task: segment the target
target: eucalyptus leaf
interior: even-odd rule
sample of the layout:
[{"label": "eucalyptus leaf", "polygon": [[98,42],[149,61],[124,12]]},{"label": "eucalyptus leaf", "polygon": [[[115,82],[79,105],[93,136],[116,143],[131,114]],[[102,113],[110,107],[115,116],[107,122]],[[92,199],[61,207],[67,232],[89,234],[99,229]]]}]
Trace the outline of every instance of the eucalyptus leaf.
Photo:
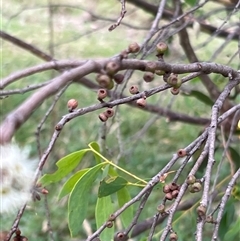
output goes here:
[{"label": "eucalyptus leaf", "polygon": [[51,174],[46,174],[38,181],[43,185],[41,186],[46,186],[48,185],[59,181],[64,177],[70,173],[73,169],[75,169],[82,159],[86,152],[90,151],[90,149],[85,149],[75,152],[72,153],[66,156],[59,160],[56,164],[58,168],[57,171]]},{"label": "eucalyptus leaf", "polygon": [[68,204],[68,219],[69,223],[68,223],[70,231],[72,237],[76,236],[79,232],[82,224],[85,218],[87,213],[88,203],[90,195],[90,192],[98,175],[101,171],[101,169],[107,163],[101,163],[91,168],[83,175],[82,176],[75,185],[71,193],[70,194]]},{"label": "eucalyptus leaf", "polygon": [[[114,210],[113,205],[111,198],[111,196],[105,196],[107,197],[98,198],[95,211],[96,221],[97,229],[101,227],[108,219],[111,214],[112,214]],[[106,228],[100,235],[100,239],[103,240],[112,240],[114,235],[114,224],[112,228]]]},{"label": "eucalyptus leaf", "polygon": [[116,192],[126,186],[128,182],[123,178],[119,176],[115,176],[117,177],[112,177],[106,180],[103,180],[101,181],[98,193],[98,197],[100,198],[106,196],[107,196]]}]

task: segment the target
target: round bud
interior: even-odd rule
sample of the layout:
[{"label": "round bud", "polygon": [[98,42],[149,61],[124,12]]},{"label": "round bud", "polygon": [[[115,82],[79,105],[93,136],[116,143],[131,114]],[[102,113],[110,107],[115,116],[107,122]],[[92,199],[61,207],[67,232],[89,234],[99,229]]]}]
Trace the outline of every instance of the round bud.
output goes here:
[{"label": "round bud", "polygon": [[75,109],[76,109],[78,105],[78,101],[74,99],[70,99],[67,104],[67,105],[69,112],[71,112]]},{"label": "round bud", "polygon": [[111,61],[107,63],[105,67],[106,73],[111,76],[112,76],[119,70],[120,66],[118,62],[114,61]]},{"label": "round bud", "polygon": [[172,191],[172,197],[175,198],[178,196],[179,190],[176,190]]},{"label": "round bud", "polygon": [[153,81],[154,77],[154,74],[151,72],[145,72],[143,78],[145,82],[149,82]]},{"label": "round bud", "polygon": [[113,222],[111,221],[107,221],[106,226],[108,228],[112,228],[113,226]]},{"label": "round bud", "polygon": [[165,198],[168,200],[172,200],[173,198],[172,193],[170,192],[165,194]]},{"label": "round bud", "polygon": [[177,89],[175,88],[173,88],[170,90],[172,95],[178,95],[180,91],[179,91],[178,87]]},{"label": "round bud", "polygon": [[99,89],[97,93],[98,99],[98,100],[102,100],[107,97],[107,90],[105,89]]},{"label": "round bud", "polygon": [[191,184],[195,183],[196,179],[197,178],[193,175],[189,175],[187,179],[187,184]]},{"label": "round bud", "polygon": [[146,105],[146,98],[141,98],[136,101],[136,102],[138,106],[144,108]]},{"label": "round bud", "polygon": [[124,79],[124,75],[122,74],[115,74],[113,77],[114,81],[118,84],[121,84],[122,83]]},{"label": "round bud", "polygon": [[47,194],[49,193],[47,189],[43,188],[41,191],[41,193],[46,195]]},{"label": "round bud", "polygon": [[171,73],[167,79],[167,83],[171,86],[177,88],[178,88],[181,86],[177,87],[177,84],[179,84],[178,77],[178,75],[173,73]]},{"label": "round bud", "polygon": [[117,232],[114,236],[114,241],[124,241],[128,240],[128,236],[123,232]]},{"label": "round bud", "polygon": [[162,214],[163,213],[165,212],[165,205],[161,204],[157,206],[157,208],[158,212]]},{"label": "round bud", "polygon": [[108,118],[112,117],[114,114],[114,110],[112,108],[108,108],[103,114]]},{"label": "round bud", "polygon": [[131,43],[128,47],[128,52],[131,53],[135,53],[139,52],[140,48],[141,47],[137,44],[139,43],[133,42],[135,43]]},{"label": "round bud", "polygon": [[132,94],[138,94],[139,92],[138,86],[137,85],[133,85],[129,88],[129,92]]},{"label": "round bud", "polygon": [[203,217],[206,215],[206,210],[207,210],[205,206],[200,205],[197,209],[197,212],[198,216],[202,218]]},{"label": "round bud", "polygon": [[116,218],[117,217],[113,214],[110,215],[108,220],[110,221],[114,221]]},{"label": "round bud", "polygon": [[178,237],[176,233],[174,232],[172,232],[169,237],[169,240],[172,241],[177,241],[178,239]]},{"label": "round bud", "polygon": [[168,193],[171,192],[170,185],[167,184],[163,186],[163,191],[164,193]]},{"label": "round bud", "polygon": [[202,189],[202,184],[200,182],[196,182],[192,184],[192,188],[193,192],[200,192]]},{"label": "round bud", "polygon": [[108,75],[103,74],[99,74],[98,76],[97,74],[96,80],[101,87],[104,88],[108,88],[108,87],[111,83],[112,80],[111,79]]},{"label": "round bud", "polygon": [[161,42],[159,43],[158,43],[156,47],[157,53],[163,55],[168,49],[168,47],[166,43],[162,42]]},{"label": "round bud", "polygon": [[185,149],[179,149],[177,153],[177,154],[179,157],[183,157],[187,155],[187,153]]},{"label": "round bud", "polygon": [[173,182],[173,184],[172,182],[169,186],[171,191],[177,190],[178,189],[178,185],[177,184]]},{"label": "round bud", "polygon": [[104,113],[100,113],[99,115],[99,119],[103,122],[105,122],[109,119],[108,118]]}]

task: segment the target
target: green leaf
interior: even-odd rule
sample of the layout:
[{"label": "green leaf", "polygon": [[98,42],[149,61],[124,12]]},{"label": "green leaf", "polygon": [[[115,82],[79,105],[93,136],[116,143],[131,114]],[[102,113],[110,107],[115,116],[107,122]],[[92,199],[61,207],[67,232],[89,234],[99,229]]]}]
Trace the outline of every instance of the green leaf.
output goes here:
[{"label": "green leaf", "polygon": [[196,5],[197,1],[195,0],[185,0],[185,2],[191,6],[192,6]]},{"label": "green leaf", "polygon": [[60,199],[69,194],[72,190],[77,181],[90,169],[88,168],[84,169],[83,169],[77,172],[67,180],[65,184],[63,186],[58,196],[58,199]]},{"label": "green leaf", "polygon": [[184,94],[186,95],[191,97],[191,96],[196,98],[207,105],[212,106],[214,103],[210,97],[206,95],[199,91],[193,90],[188,94]]},{"label": "green leaf", "polygon": [[226,234],[225,235],[223,240],[240,240],[238,239],[239,237],[239,233],[240,235],[239,231],[240,223],[240,216],[237,221],[230,226],[229,226]]},{"label": "green leaf", "polygon": [[86,152],[87,152],[91,149],[84,149],[70,154],[66,156],[59,160],[56,164],[58,167],[57,171],[51,174],[46,174],[38,181],[43,185],[41,186],[46,186],[48,185],[59,181],[68,174],[74,169],[76,168],[79,163],[82,159]]},{"label": "green leaf", "polygon": [[229,150],[233,161],[235,165],[235,167],[237,170],[240,166],[240,160],[239,162],[240,158],[239,152],[234,149],[235,148],[229,147]]},{"label": "green leaf", "polygon": [[103,162],[91,168],[83,175],[82,176],[75,185],[71,193],[70,194],[68,204],[68,216],[69,226],[70,232],[72,237],[76,236],[80,230],[80,228],[86,216],[87,212],[88,204],[88,200],[90,196],[90,192],[93,185],[101,169],[107,163]]},{"label": "green leaf", "polygon": [[[100,153],[100,149],[99,145],[95,142],[91,142],[88,146],[96,151],[96,152]],[[93,152],[95,159],[97,164],[101,163],[101,159],[100,156]]]},{"label": "green leaf", "polygon": [[[113,213],[113,206],[112,201],[110,196],[105,196],[107,197],[99,198],[98,198],[95,211],[96,221],[97,229],[103,225],[108,219],[111,214]],[[103,240],[113,240],[114,232],[114,224],[112,228],[106,228],[100,235],[100,239]]]},{"label": "green leaf", "polygon": [[123,178],[118,176],[116,177],[112,177],[105,181],[106,180],[101,181],[100,186],[98,192],[98,197],[100,198],[106,196],[107,196],[116,192],[126,186],[128,182]]},{"label": "green leaf", "polygon": [[223,239],[226,233],[228,232],[230,226],[231,227],[233,224],[234,217],[235,211],[234,200],[233,198],[229,198],[229,199],[226,206],[225,205],[224,213],[222,219],[220,223],[219,230],[219,236],[221,240],[226,240],[224,239]]},{"label": "green leaf", "polygon": [[[118,201],[119,207],[121,207],[126,203],[131,200],[131,197],[127,188],[125,187],[123,188],[117,192]],[[133,206],[131,206],[124,210],[124,211],[120,216],[122,222],[124,227],[127,228],[128,226],[131,222],[133,218]]]}]

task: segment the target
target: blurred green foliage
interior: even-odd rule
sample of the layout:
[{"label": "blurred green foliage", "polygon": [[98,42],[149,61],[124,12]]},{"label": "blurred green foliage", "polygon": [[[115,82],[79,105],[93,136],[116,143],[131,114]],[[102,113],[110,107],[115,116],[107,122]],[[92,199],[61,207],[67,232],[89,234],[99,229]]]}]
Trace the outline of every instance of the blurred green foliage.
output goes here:
[{"label": "blurred green foliage", "polygon": [[[48,53],[51,52],[50,44],[54,46],[54,58],[59,59],[77,59],[110,57],[127,48],[128,44],[134,41],[142,42],[147,32],[146,30],[134,30],[122,25],[112,32],[108,32],[108,28],[113,22],[97,21],[86,12],[77,7],[81,6],[101,16],[108,16],[114,19],[119,15],[120,5],[112,1],[74,1],[74,5],[70,0],[50,1],[22,1],[10,0],[4,3],[2,22],[2,29]],[[105,141],[101,139],[99,134],[104,125],[98,119],[99,112],[86,114],[69,122],[64,128],[44,168],[44,172],[50,173],[56,170],[55,163],[64,156],[84,148],[92,141],[97,141],[102,145],[103,151],[108,159],[115,161],[121,148],[123,153],[117,163],[130,172],[146,180],[156,174],[170,159],[179,148],[183,148],[190,143],[204,130],[205,126],[197,126],[176,122],[170,122],[164,117],[157,118],[146,132],[140,133],[144,126],[155,115],[126,105],[118,106],[119,114],[117,121],[107,123],[107,137]],[[40,135],[41,151],[43,152],[48,145],[55,126],[62,116],[68,113],[66,103],[71,97],[79,100],[79,107],[84,107],[97,103],[96,93],[79,84],[74,83],[64,93],[43,126]],[[67,197],[58,201],[57,196],[65,180],[60,184],[54,184],[48,187],[48,200],[54,239],[55,241],[72,240],[79,240],[69,238],[69,231],[67,225]],[[21,232],[31,240],[43,241],[48,239],[47,226],[44,198],[42,196],[42,201],[30,203],[20,223]],[[199,117],[209,117],[211,108],[198,98],[182,96],[173,97],[168,91],[148,98],[149,103],[167,107],[171,99],[171,110]],[[4,40],[2,55],[3,64],[1,78],[22,69],[42,63],[44,61]],[[31,146],[32,156],[37,156],[36,133],[37,125],[42,119],[53,101],[53,97],[47,100],[35,111],[27,122],[19,129],[14,137],[17,143]],[[193,235],[196,220],[195,209],[176,214],[174,226],[179,235],[179,240],[190,240]],[[54,71],[47,71],[20,80],[10,85],[6,89],[19,89],[31,84],[47,81],[59,74]],[[12,95],[2,101],[2,107],[0,111],[1,121],[12,110],[13,110],[32,94],[29,92],[24,94]],[[163,197],[160,186],[153,191],[140,218],[142,220],[155,214],[158,203]],[[141,10],[137,10],[129,4],[128,10],[132,25],[150,26],[152,19],[151,15]],[[221,225],[221,238],[226,233],[230,224],[237,220],[236,201],[232,200],[227,205],[227,210]],[[93,188],[93,192],[89,194],[89,207],[87,219],[94,231],[96,227],[94,213],[98,190]],[[183,53],[179,51],[178,40],[173,37],[170,54],[167,61],[173,62],[177,59],[182,60]],[[233,41],[224,51],[218,59],[219,63],[227,63],[237,43]],[[11,226],[16,214],[10,214],[1,218],[1,229],[8,230]],[[51,38],[49,26],[50,25],[48,3],[64,6],[53,7],[53,17],[54,31],[53,38]],[[201,54],[201,60],[206,61],[210,59],[215,42],[208,45]],[[228,162],[224,160],[219,179],[221,180],[229,174],[228,170],[229,166]],[[85,162],[80,164],[79,169],[88,168],[93,161],[91,156],[87,154]],[[191,82],[191,87],[206,94],[198,79]],[[135,73],[128,85],[139,83],[143,73]],[[218,76],[212,76],[221,89],[226,82]],[[143,89],[163,82],[160,78],[147,85],[142,85]],[[216,159],[220,160],[223,148],[221,146],[216,152]],[[199,39],[199,43],[206,40],[209,36],[204,34]],[[183,181],[188,173],[185,169],[179,181]],[[81,239],[87,237],[83,227],[80,234]],[[130,193],[133,197],[140,190],[130,189]],[[166,181],[171,181],[174,174],[170,174]],[[180,163],[176,163],[173,170],[178,169]],[[188,171],[194,163],[190,162],[187,167]],[[158,232],[164,227],[164,223],[158,228]],[[191,5],[195,1],[186,1]],[[94,80],[94,75],[90,75],[90,79]],[[237,144],[231,148],[237,150]],[[144,240],[144,234],[138,238]],[[138,205],[133,205],[134,211]],[[215,40],[220,44],[222,40]],[[238,152],[235,158],[240,157]],[[231,67],[236,67],[232,62]],[[118,142],[121,135],[122,141]],[[117,203],[117,198],[112,201]]]}]

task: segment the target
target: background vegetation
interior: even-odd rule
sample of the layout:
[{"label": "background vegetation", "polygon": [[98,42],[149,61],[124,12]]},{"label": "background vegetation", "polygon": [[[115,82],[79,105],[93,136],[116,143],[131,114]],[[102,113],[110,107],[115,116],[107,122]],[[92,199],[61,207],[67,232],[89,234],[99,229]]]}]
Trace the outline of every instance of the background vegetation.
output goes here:
[{"label": "background vegetation", "polygon": [[[156,45],[156,40],[168,43],[169,51],[164,57],[166,63],[177,64],[187,64],[194,61],[183,42],[182,29],[187,29],[188,37],[199,62],[216,62],[238,71],[240,64],[239,1],[205,1],[203,5],[196,1],[167,1],[158,24],[159,31],[152,35],[148,45],[144,42],[155,19],[158,7],[163,1],[127,1],[127,12],[121,24],[113,31],[107,30],[119,17],[121,6],[120,1],[69,1],[65,0],[31,1],[18,1],[10,0],[3,3],[2,16],[2,31],[35,47],[57,60],[65,59],[80,60],[109,58],[118,54],[133,42],[146,45],[137,56],[133,55],[129,58],[156,60],[156,52],[150,49]],[[44,166],[43,173],[53,173],[56,169],[56,162],[63,157],[75,151],[86,148],[90,142],[95,141],[100,145],[102,154],[110,160],[134,174],[148,181],[162,169],[179,149],[187,146],[197,138],[209,125],[200,123],[195,124],[184,121],[172,121],[169,116],[124,104],[117,107],[115,117],[102,124],[98,117],[102,110],[91,112],[73,119],[65,125]],[[67,216],[67,197],[58,201],[57,196],[66,178],[59,183],[48,186],[49,194],[38,202],[29,203],[21,219],[19,228],[29,240],[84,240],[96,230],[95,212],[98,182],[90,195],[88,215],[77,238],[70,238]],[[45,100],[41,104],[14,134],[13,141],[30,148],[32,157],[39,157],[39,149],[41,154],[47,149],[56,125],[64,115],[68,114],[67,101],[73,98],[79,101],[78,109],[98,103],[96,95],[98,86],[90,87],[75,81],[64,91],[41,128],[39,136],[36,135],[38,126],[54,101],[54,96]],[[174,96],[167,90],[147,98],[147,104],[174,112],[185,114],[192,117],[211,119],[212,105],[216,100],[200,78],[197,77],[182,85],[180,95]],[[229,129],[219,128],[216,134],[215,164],[211,176],[211,185],[216,181],[217,193],[208,209],[209,214],[217,207],[233,174],[239,170],[240,153],[239,148],[239,130],[235,124],[233,133]],[[2,60],[1,77],[4,78],[15,72],[45,62],[40,57],[4,38],[2,42]],[[193,240],[197,222],[196,209],[200,202],[202,193],[192,194],[187,192],[182,201],[191,201],[190,207],[176,212],[173,223],[174,229],[180,240]],[[235,240],[239,235],[239,195],[230,197],[226,205],[217,240]],[[116,92],[129,95],[128,90],[131,85],[137,84],[141,91],[166,84],[159,75],[152,83],[145,83],[142,79],[143,72],[134,71],[130,78],[126,78],[124,83],[116,87]],[[50,80],[60,73],[54,70],[49,70],[18,80],[5,87],[3,91],[23,88]],[[5,120],[8,114],[32,95],[32,91],[23,93],[19,92],[1,99],[1,123]],[[151,194],[140,216],[138,223],[154,216],[164,196],[161,183]],[[210,73],[209,77],[221,94],[229,79],[221,75]],[[178,183],[183,183],[202,150],[203,145],[192,157],[178,179]],[[9,230],[17,214],[9,214],[1,217],[1,230]],[[233,106],[240,102],[239,83],[231,93],[229,100]],[[79,170],[96,164],[91,154],[87,154],[83,162],[78,166]],[[175,173],[182,164],[181,158],[172,168],[172,172],[166,179],[167,184],[173,181]],[[204,240],[211,240],[214,224],[209,224],[204,227]],[[159,240],[167,219],[157,227],[153,240]],[[207,158],[196,174],[196,178],[203,178],[207,162]],[[147,240],[149,230],[136,236],[135,240]],[[130,187],[131,198],[138,194],[141,188]],[[174,21],[182,12],[187,13],[192,9],[196,9],[178,21]],[[95,84],[96,73],[86,76],[89,82]],[[229,138],[229,133],[233,134],[230,145],[226,148],[225,141]],[[123,230],[121,222],[116,220],[116,230]],[[138,210],[138,204],[133,204],[133,209]],[[234,188],[239,190],[239,180]],[[165,28],[160,28],[171,22],[173,23]],[[223,157],[225,149],[229,155]],[[112,197],[116,208],[116,197]],[[204,24],[214,27],[214,29],[208,28]],[[122,71],[126,76],[129,72]],[[51,224],[50,229],[48,225],[49,219]],[[234,168],[229,171],[232,164]],[[146,7],[143,3],[149,3]],[[154,6],[153,12],[150,6]],[[181,78],[188,74],[182,74]]]}]

